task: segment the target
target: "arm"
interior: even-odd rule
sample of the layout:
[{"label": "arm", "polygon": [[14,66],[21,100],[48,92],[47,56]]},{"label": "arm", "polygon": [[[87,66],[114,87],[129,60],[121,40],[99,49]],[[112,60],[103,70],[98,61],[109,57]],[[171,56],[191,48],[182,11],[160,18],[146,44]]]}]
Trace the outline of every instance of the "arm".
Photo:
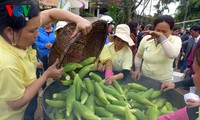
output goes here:
[{"label": "arm", "polygon": [[126,76],[126,78],[130,75],[130,71],[132,63],[132,54],[131,50],[128,52],[124,53],[124,57],[123,55],[124,60],[122,64],[122,70],[123,68],[122,72],[119,73],[114,75],[114,76],[107,77],[105,80],[106,82],[106,84],[111,84],[113,80],[118,80],[125,79]]},{"label": "arm", "polygon": [[111,60],[107,60],[106,63],[106,70],[111,70],[112,72],[112,61]]},{"label": "arm", "polygon": [[14,110],[18,110],[28,103],[35,95],[39,90],[44,83],[48,78],[52,78],[56,79],[60,78],[63,72],[63,68],[59,69],[58,70],[56,66],[59,62],[59,60],[57,60],[54,64],[47,69],[38,80],[36,80],[30,85],[26,87],[24,93],[22,97],[16,100],[12,101],[7,101],[8,106],[10,107]]},{"label": "arm", "polygon": [[199,117],[198,114],[199,110],[199,106],[194,106],[196,107],[185,107],[174,112],[169,114],[166,114],[159,116],[157,120],[195,120]]},{"label": "arm", "polygon": [[150,36],[148,35],[144,37],[141,41],[137,52],[134,59],[135,69],[136,70],[133,70],[132,74],[132,78],[138,80],[139,80],[139,79],[141,75],[141,70],[140,69],[142,65],[142,61],[145,48],[145,44],[146,44],[148,38],[150,38]]},{"label": "arm", "polygon": [[[112,76],[105,78],[105,84],[109,85],[112,84],[113,79],[114,80],[120,80],[124,78],[124,74],[122,73],[118,73],[116,74],[113,76]],[[129,73],[130,73],[130,72],[129,71]]]},{"label": "arm", "polygon": [[138,79],[140,78],[141,74],[141,70],[140,69],[142,62],[142,58],[140,58],[136,53],[135,60],[135,69],[132,74],[132,78],[139,80]]},{"label": "arm", "polygon": [[157,42],[155,43],[160,43],[162,46],[165,53],[168,57],[172,59],[176,58],[179,54],[181,47],[181,39],[177,37],[172,38],[175,40],[172,44],[169,40],[168,42],[167,38],[162,34],[164,33],[153,31],[145,31],[143,32],[152,36],[147,40],[149,40],[153,39]]},{"label": "arm", "polygon": [[181,87],[187,87],[194,86],[193,78],[191,76],[191,79],[187,80],[183,80],[178,82],[172,83],[174,82],[166,82],[162,83],[161,87],[161,91],[165,91],[176,88]]},{"label": "arm", "polygon": [[104,65],[103,64],[105,64],[105,70],[106,68],[105,74],[105,78],[109,77],[114,75],[114,74],[112,70],[112,58],[109,50],[107,46],[105,45],[102,50],[99,56],[100,62],[100,64],[102,64],[101,66],[104,68]]},{"label": "arm", "polygon": [[180,48],[182,47],[175,45],[169,41],[168,40],[164,40],[162,44],[161,42],[161,44],[166,55],[170,58],[174,59],[178,56],[180,52]]},{"label": "arm", "polygon": [[87,20],[79,16],[68,11],[56,8],[51,9],[47,10],[41,12],[40,17],[41,15],[42,25],[44,25],[53,21],[67,21],[76,23],[77,25],[75,30],[71,37],[75,37],[76,36],[78,32],[82,32],[85,35],[90,32],[90,31],[92,28],[91,23]]},{"label": "arm", "polygon": [[157,118],[157,120],[189,120],[188,114],[187,111],[187,107],[185,107],[183,108],[171,113],[162,115]]},{"label": "arm", "polygon": [[177,82],[175,82],[175,88],[180,87],[187,87],[194,86],[193,78],[192,77],[188,80],[184,80]]}]

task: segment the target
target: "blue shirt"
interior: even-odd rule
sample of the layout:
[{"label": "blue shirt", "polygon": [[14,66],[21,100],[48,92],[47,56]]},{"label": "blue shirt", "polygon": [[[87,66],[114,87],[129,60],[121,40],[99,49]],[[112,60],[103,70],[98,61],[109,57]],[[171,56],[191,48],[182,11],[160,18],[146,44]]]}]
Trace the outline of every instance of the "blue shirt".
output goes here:
[{"label": "blue shirt", "polygon": [[52,24],[53,28],[53,30],[49,33],[46,32],[44,28],[44,27],[39,28],[38,33],[39,31],[39,36],[37,37],[35,42],[39,51],[40,56],[42,57],[48,55],[50,51],[50,49],[46,48],[46,45],[49,41],[52,45],[55,41],[56,40],[56,36],[54,32],[55,28],[56,28],[55,25]]}]

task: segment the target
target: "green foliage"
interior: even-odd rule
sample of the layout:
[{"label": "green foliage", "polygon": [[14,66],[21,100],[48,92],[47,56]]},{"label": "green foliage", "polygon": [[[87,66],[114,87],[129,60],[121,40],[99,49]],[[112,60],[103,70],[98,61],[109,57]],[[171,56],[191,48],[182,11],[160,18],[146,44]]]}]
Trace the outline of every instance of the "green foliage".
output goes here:
[{"label": "green foliage", "polygon": [[[185,21],[190,20],[199,19],[200,11],[200,1],[198,0],[189,0],[189,4],[187,9],[187,5],[184,1],[180,2],[184,4],[180,4],[177,9],[178,12],[177,13],[175,16],[175,19],[180,22],[183,21],[184,21],[185,14],[186,16]],[[194,23],[188,23],[187,26],[198,23],[196,22]],[[186,9],[187,11],[188,9],[187,13],[188,12],[186,15]]]},{"label": "green foliage", "polygon": [[124,18],[127,18],[127,15],[125,13],[123,8],[121,9],[114,3],[110,4],[109,3],[108,10],[107,14],[112,17],[116,24],[117,25],[123,23],[127,23],[125,21],[127,20]]},{"label": "green foliage", "polygon": [[94,17],[94,14],[83,10],[80,10],[80,15],[83,17]]}]

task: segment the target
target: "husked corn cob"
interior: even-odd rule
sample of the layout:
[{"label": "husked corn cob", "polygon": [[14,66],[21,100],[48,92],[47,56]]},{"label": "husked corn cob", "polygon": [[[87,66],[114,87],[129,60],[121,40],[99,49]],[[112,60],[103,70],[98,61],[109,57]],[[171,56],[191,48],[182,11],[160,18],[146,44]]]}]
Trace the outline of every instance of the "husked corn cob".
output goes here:
[{"label": "husked corn cob", "polygon": [[77,69],[82,67],[82,65],[78,63],[74,62],[71,62],[63,64],[65,74],[66,73],[70,71],[73,71]]},{"label": "husked corn cob", "polygon": [[73,107],[74,111],[77,111],[84,119],[91,120],[101,120],[101,118],[100,118],[94,114],[94,112],[84,105],[77,101],[74,101],[73,103]]},{"label": "husked corn cob", "polygon": [[95,85],[95,92],[99,99],[105,104],[109,104],[109,102],[106,97],[105,93],[98,83],[96,81],[94,87]]},{"label": "husked corn cob", "polygon": [[57,108],[64,108],[65,106],[65,102],[61,100],[55,100],[45,99],[45,102],[50,106]]},{"label": "husked corn cob", "polygon": [[75,86],[73,85],[71,85],[68,90],[67,94],[66,103],[66,107],[67,113],[66,111],[66,116],[69,117],[72,111],[72,102],[75,101],[76,97],[75,90]]},{"label": "husked corn cob", "polygon": [[89,57],[87,58],[81,62],[79,63],[83,66],[85,66],[93,63],[96,59],[96,57]]},{"label": "husked corn cob", "polygon": [[126,120],[137,120],[137,118],[133,115],[128,107],[126,107],[125,110],[125,116]]},{"label": "husked corn cob", "polygon": [[91,78],[85,78],[84,80],[85,82],[85,86],[89,94],[94,94],[94,85],[90,79]]},{"label": "husked corn cob", "polygon": [[88,65],[87,65],[83,67],[79,70],[78,74],[80,78],[84,78],[91,70],[91,69],[94,65],[95,64],[90,64]]}]

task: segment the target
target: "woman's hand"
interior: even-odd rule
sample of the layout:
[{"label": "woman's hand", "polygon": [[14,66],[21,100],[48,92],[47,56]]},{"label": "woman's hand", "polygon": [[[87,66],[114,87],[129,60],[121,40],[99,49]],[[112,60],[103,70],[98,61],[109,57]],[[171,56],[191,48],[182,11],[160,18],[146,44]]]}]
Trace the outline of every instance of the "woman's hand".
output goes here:
[{"label": "woman's hand", "polygon": [[164,35],[160,32],[154,31],[144,31],[141,33],[143,33],[147,35],[151,35],[151,39],[150,37],[148,40],[157,38],[161,36],[162,35]]},{"label": "woman's hand", "polygon": [[91,22],[83,18],[78,18],[80,19],[79,22],[77,22],[76,28],[74,32],[71,37],[72,38],[73,38],[80,32],[84,35],[86,35],[91,31],[92,27],[92,26]]},{"label": "woman's hand", "polygon": [[185,74],[190,72],[190,68],[186,68],[184,71]]},{"label": "woman's hand", "polygon": [[105,78],[105,84],[107,85],[111,85],[113,80],[119,80],[124,78],[124,77],[123,73],[119,73],[115,75],[114,74],[113,72],[113,76],[108,76],[110,77]]},{"label": "woman's hand", "polygon": [[45,46],[47,47],[45,48],[51,49],[53,44],[52,45],[49,41],[48,44],[47,42]]},{"label": "woman's hand", "polygon": [[132,78],[136,80],[139,80],[141,76],[140,69],[141,68],[136,68],[136,70],[132,72]]},{"label": "woman's hand", "polygon": [[187,100],[187,106],[191,107],[198,106],[200,105],[200,100],[188,99]]},{"label": "woman's hand", "polygon": [[105,79],[105,84],[107,85],[111,85],[113,80],[116,80],[116,77],[114,76],[110,76],[106,78]]},{"label": "woman's hand", "polygon": [[164,34],[160,32],[154,31],[145,31],[142,33],[148,34],[146,35],[151,35],[151,37],[147,39],[147,41],[153,39],[154,39],[155,43],[158,43],[156,44],[161,43],[165,40],[166,40],[166,38]]},{"label": "woman's hand", "polygon": [[47,78],[52,78],[57,80],[58,79],[61,77],[64,71],[63,67],[62,66],[59,70],[57,67],[58,63],[59,65],[59,60],[57,59],[54,64],[49,67],[43,74],[45,74],[49,77]]},{"label": "woman's hand", "polygon": [[162,83],[161,87],[161,91],[166,91],[172,89],[176,88],[175,87],[175,84],[172,82],[166,82]]}]

